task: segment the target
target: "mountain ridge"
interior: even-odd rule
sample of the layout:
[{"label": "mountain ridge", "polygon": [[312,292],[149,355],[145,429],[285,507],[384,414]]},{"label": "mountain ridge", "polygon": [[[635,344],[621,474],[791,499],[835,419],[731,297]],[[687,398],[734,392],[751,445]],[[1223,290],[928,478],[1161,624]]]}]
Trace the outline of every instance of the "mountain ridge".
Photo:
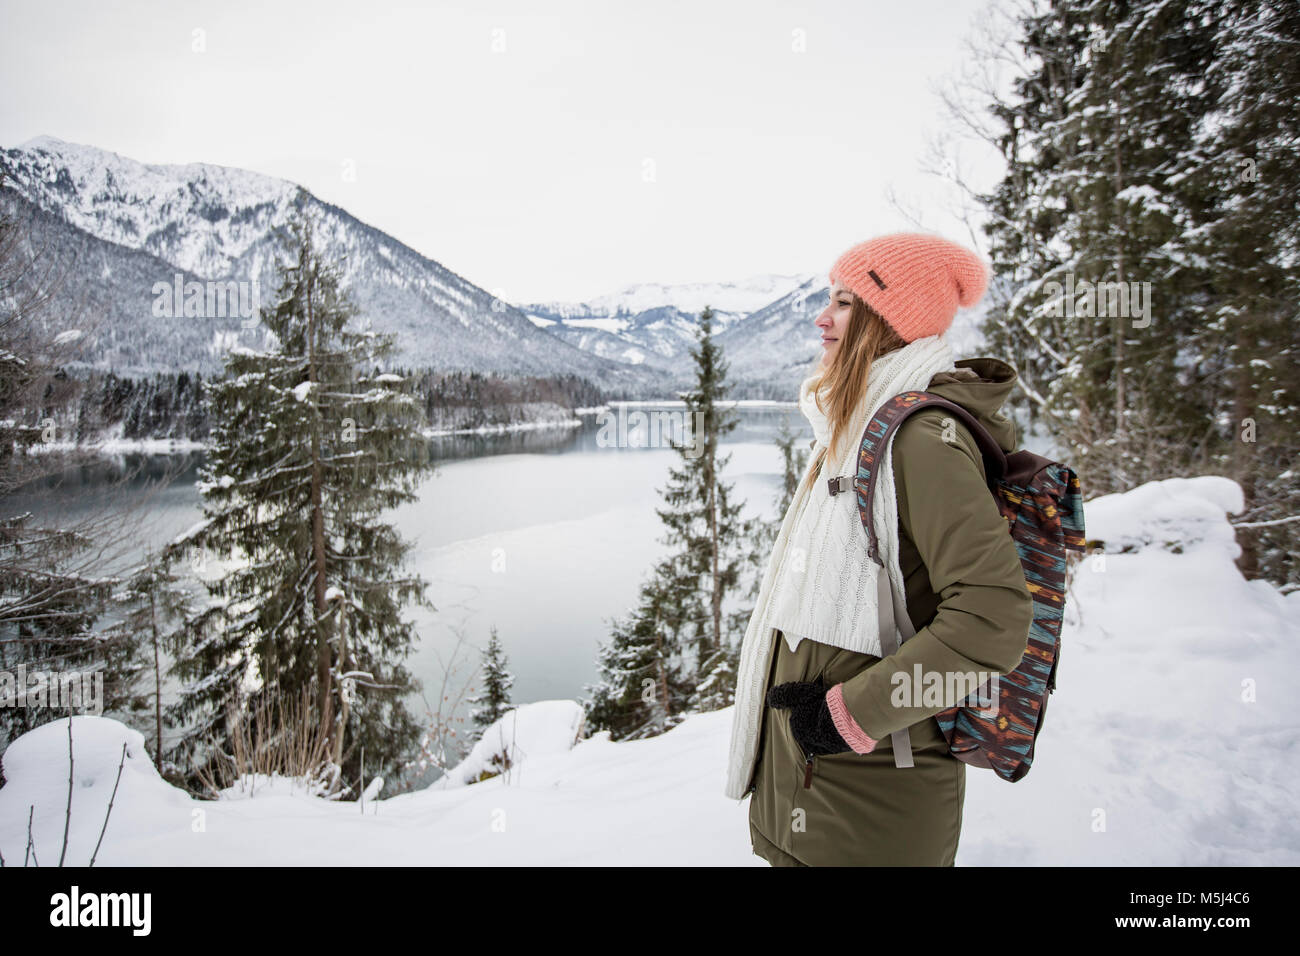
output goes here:
[{"label": "mountain ridge", "polygon": [[[184,319],[156,316],[149,305],[154,286],[175,281],[257,281],[263,304],[274,294],[274,266],[286,256],[280,241],[295,207],[310,209],[327,258],[340,264],[343,284],[373,328],[396,336],[399,362],[404,366],[507,375],[579,375],[618,398],[661,398],[693,386],[695,371],[690,357],[704,304],[715,309],[714,333],[728,366],[732,397],[791,400],[821,350],[815,323],[829,289],[821,274],[759,274],[734,282],[635,283],[585,301],[511,305],[446,266],[289,180],[212,163],[148,164],[113,152],[44,135],[0,152],[4,203],[38,232],[33,243],[49,251],[71,282],[52,306],[73,328],[96,316],[79,345],[79,362],[133,376],[160,371],[218,371],[223,351],[257,334],[222,316]],[[978,345],[978,312],[960,309],[951,336],[958,352]]]},{"label": "mountain ridge", "polygon": [[[82,354],[92,364],[105,338],[119,342],[137,335],[142,341],[124,367],[136,373],[177,366],[158,361],[158,338],[137,326],[153,318],[140,304],[156,282],[170,282],[175,272],[203,281],[256,281],[265,296],[274,294],[274,264],[284,257],[278,242],[297,203],[310,209],[327,256],[342,264],[343,282],[377,331],[395,333],[403,364],[440,369],[533,375],[578,374],[606,388],[638,392],[658,388],[657,376],[635,366],[613,362],[577,348],[538,327],[519,310],[380,230],[287,180],[213,164],[153,166],[93,147],[37,136],[33,148],[0,149],[6,194],[44,213],[44,244],[64,248],[86,245],[85,236],[109,245],[98,250],[106,260],[113,246],[156,259],[148,275],[131,274],[131,284],[117,291],[132,321],[119,309],[109,311],[109,328],[87,338]],[[198,371],[214,371],[214,356],[208,350],[183,362]],[[96,280],[79,270],[71,274],[83,297]],[[219,331],[232,331],[213,318]]]}]

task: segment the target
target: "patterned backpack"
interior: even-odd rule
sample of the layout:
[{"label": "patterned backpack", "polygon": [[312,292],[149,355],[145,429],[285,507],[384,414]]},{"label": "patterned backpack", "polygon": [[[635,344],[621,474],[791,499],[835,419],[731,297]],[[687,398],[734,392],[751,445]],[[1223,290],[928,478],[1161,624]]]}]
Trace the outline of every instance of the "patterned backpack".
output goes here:
[{"label": "patterned backpack", "polygon": [[[861,444],[855,485],[859,513],[868,537],[870,556],[883,568],[870,512],[877,478],[876,459],[908,416],[925,408],[945,408],[966,425],[980,447],[990,488],[1017,548],[1033,604],[1033,619],[1024,656],[1014,671],[998,677],[997,707],[988,707],[988,681],[957,705],[935,715],[953,756],[973,766],[993,769],[1001,778],[1013,783],[1029,773],[1036,739],[1043,726],[1049,694],[1055,689],[1060,653],[1060,635],[1065,599],[1067,551],[1083,552],[1085,531],[1080,482],[1070,468],[1024,450],[1006,454],[967,409],[926,391],[908,391],[885,403],[867,424]],[[894,617],[904,640],[913,633],[904,605],[893,595]],[[899,646],[891,622],[885,655]],[[903,737],[904,762],[898,766],[911,766],[910,747]]]}]

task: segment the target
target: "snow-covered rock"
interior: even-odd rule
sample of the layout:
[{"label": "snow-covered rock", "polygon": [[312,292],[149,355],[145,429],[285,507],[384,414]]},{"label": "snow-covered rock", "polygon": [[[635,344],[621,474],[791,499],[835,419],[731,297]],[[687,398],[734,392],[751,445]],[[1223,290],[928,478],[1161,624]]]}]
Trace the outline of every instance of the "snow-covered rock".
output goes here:
[{"label": "snow-covered rock", "polygon": [[[64,820],[72,809],[65,863],[77,866],[87,866],[107,817],[105,846],[117,838],[128,843],[149,836],[154,811],[176,811],[194,803],[187,794],[168,785],[158,773],[146,749],[142,734],[109,717],[78,715],[53,720],[15,739],[0,757],[7,785],[0,789],[0,849],[8,865],[21,864],[26,849],[29,811],[32,817],[32,834],[38,861],[43,866],[56,864],[62,851]],[[102,851],[97,864],[105,861]]]},{"label": "snow-covered rock", "polygon": [[583,726],[584,714],[580,704],[570,700],[547,700],[522,705],[511,710],[486,728],[465,759],[431,786],[436,789],[467,785],[476,781],[482,773],[518,772],[527,760],[545,755],[565,753],[573,747]]},{"label": "snow-covered rock", "polygon": [[1147,483],[1122,495],[1110,495],[1088,502],[1086,508],[1087,538],[1103,545],[1106,552],[1141,550],[1150,546],[1184,548],[1206,545],[1231,550],[1236,547],[1234,532],[1224,515],[1239,513],[1244,505],[1242,490],[1236,482],[1220,476],[1200,476],[1192,478],[1175,478]]}]

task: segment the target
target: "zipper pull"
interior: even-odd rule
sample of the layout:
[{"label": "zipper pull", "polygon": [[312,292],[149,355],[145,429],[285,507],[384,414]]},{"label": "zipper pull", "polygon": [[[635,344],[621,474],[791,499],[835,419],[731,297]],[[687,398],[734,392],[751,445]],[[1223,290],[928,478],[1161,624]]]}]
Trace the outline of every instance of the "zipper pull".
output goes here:
[{"label": "zipper pull", "polygon": [[804,788],[806,789],[810,788],[812,778],[814,756],[808,756],[806,762],[806,770],[804,780]]}]

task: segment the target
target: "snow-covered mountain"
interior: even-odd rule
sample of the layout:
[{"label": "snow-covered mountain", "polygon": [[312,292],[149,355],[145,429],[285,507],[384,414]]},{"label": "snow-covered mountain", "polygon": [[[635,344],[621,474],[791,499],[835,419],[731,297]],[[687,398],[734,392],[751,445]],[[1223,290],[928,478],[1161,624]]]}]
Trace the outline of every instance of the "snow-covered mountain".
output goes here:
[{"label": "snow-covered mountain", "polygon": [[221,353],[243,335],[240,318],[158,316],[154,285],[175,280],[256,282],[262,304],[275,293],[274,263],[283,256],[280,241],[295,203],[302,202],[319,224],[318,238],[330,259],[341,265],[345,284],[376,331],[396,333],[402,362],[413,366],[543,375],[573,373],[608,387],[656,391],[651,370],[608,360],[577,348],[534,324],[522,311],[293,183],[253,172],[205,164],[149,165],[97,148],[41,137],[13,149],[0,149],[6,207],[32,224],[33,240],[61,269],[65,282],[53,306],[73,326],[87,326],[81,357],[88,362],[131,372],[184,368],[210,370],[219,366]]},{"label": "snow-covered mountain", "polygon": [[746,318],[750,314],[811,280],[808,276],[763,274],[735,282],[717,282],[670,285],[657,283],[638,284],[583,302],[532,303],[523,307],[533,322],[578,347],[609,359],[661,369],[676,378],[689,373],[689,348],[695,343],[698,317],[707,304],[713,310],[715,335]]},{"label": "snow-covered mountain", "polygon": [[[41,136],[13,149],[0,149],[0,205],[26,222],[32,243],[63,282],[51,304],[53,314],[81,332],[79,360],[128,374],[181,370],[216,371],[230,346],[258,335],[239,318],[159,314],[156,286],[177,281],[256,282],[264,305],[275,292],[274,264],[285,254],[280,243],[295,204],[303,203],[319,224],[318,237],[330,259],[341,264],[345,284],[375,330],[396,334],[401,362],[408,366],[538,375],[576,374],[626,397],[657,397],[689,386],[695,374],[690,352],[704,305],[712,307],[735,398],[790,399],[820,353],[819,335],[813,324],[828,294],[825,275],[758,275],[740,281],[679,284],[642,283],[583,302],[511,305],[389,236],[290,182],[250,171],[205,164],[149,165],[97,148]],[[961,310],[950,335],[960,356],[973,354],[978,345],[977,313]]]},{"label": "snow-covered mountain", "polygon": [[[689,387],[695,373],[688,352],[696,340],[698,315],[706,303],[713,307],[716,319],[713,332],[728,364],[728,380],[733,386],[732,398],[794,399],[800,381],[809,374],[821,355],[820,333],[813,323],[828,301],[829,283],[825,274],[804,275],[764,275],[740,282],[672,286],[645,283],[583,303],[543,303],[523,306],[531,319],[577,347],[615,361],[644,364],[662,371],[673,390]],[[978,327],[984,308],[960,309],[948,334],[958,359],[979,354],[982,340]]]},{"label": "snow-covered mountain", "polygon": [[755,311],[808,280],[810,276],[764,274],[735,282],[710,282],[679,284],[641,283],[579,303],[539,303],[523,306],[529,314],[543,320],[578,319],[615,321],[667,306],[695,316],[707,305],[711,307],[721,325]]}]

